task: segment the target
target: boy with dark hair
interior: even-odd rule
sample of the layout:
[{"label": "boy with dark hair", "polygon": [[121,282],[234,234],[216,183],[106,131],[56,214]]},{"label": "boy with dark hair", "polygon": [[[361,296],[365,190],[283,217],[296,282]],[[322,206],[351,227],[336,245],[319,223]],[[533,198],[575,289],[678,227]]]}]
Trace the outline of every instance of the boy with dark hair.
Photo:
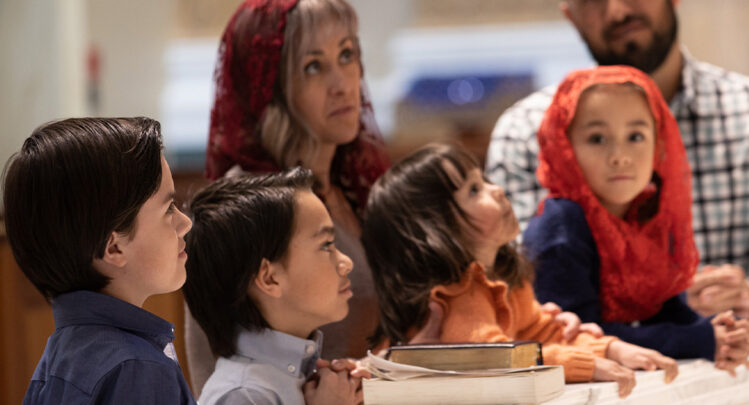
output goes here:
[{"label": "boy with dark hair", "polygon": [[221,179],[197,193],[189,206],[195,226],[186,239],[190,257],[187,263],[189,278],[183,289],[190,310],[206,334],[212,350],[219,358],[214,372],[203,387],[200,399],[202,405],[229,404],[345,404],[361,402],[360,378],[339,360],[330,365],[319,359],[323,334],[316,328],[342,319],[348,314],[348,300],[352,295],[348,278],[353,266],[351,260],[335,248],[333,224],[324,205],[311,189],[313,179],[310,170],[298,168],[287,172],[255,177],[244,176]]},{"label": "boy with dark hair", "polygon": [[173,345],[174,331],[172,324],[142,309],[142,304],[149,296],[176,291],[185,282],[185,255],[183,238],[191,227],[191,221],[174,206],[174,186],[169,168],[161,152],[162,146],[159,122],[146,118],[80,118],[48,123],[36,129],[9,161],[4,174],[4,202],[7,235],[16,261],[27,277],[52,305],[56,329],[50,337],[27,391],[24,404],[121,403],[154,404],[195,404],[177,361]]}]

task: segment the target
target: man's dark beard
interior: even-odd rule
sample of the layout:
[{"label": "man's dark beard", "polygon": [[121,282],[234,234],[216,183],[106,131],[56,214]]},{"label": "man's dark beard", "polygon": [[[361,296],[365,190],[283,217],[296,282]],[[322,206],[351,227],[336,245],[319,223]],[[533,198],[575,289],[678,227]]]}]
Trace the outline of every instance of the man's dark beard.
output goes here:
[{"label": "man's dark beard", "polygon": [[[678,30],[678,22],[673,7],[669,0],[666,2],[670,10],[670,16],[666,22],[668,25],[666,32],[660,32],[653,29],[653,38],[652,42],[648,48],[643,48],[633,41],[627,43],[623,54],[617,54],[613,51],[609,49],[598,51],[591,49],[589,42],[583,35],[585,41],[591,54],[599,65],[628,65],[639,69],[646,73],[650,74],[658,68],[663,63],[674,43]],[[608,37],[607,32],[614,30],[617,26],[626,24],[636,19],[642,20],[642,17],[628,16],[625,20],[615,26],[608,27],[604,34],[604,38]],[[651,23],[647,26],[653,28]]]}]

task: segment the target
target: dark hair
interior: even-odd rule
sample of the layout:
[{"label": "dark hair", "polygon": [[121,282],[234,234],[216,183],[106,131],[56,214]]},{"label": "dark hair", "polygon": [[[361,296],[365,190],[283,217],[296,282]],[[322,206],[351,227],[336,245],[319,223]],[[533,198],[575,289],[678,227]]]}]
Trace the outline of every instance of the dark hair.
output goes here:
[{"label": "dark hair", "polygon": [[[463,150],[449,145],[433,144],[420,149],[394,166],[377,181],[370,192],[362,228],[362,240],[372,272],[380,306],[380,329],[371,339],[374,345],[384,338],[389,338],[393,343],[406,341],[408,331],[414,327],[420,327],[427,318],[429,294],[433,287],[458,282],[470,264],[477,259],[468,250],[468,238],[461,233],[460,221],[468,221],[467,215],[460,207],[452,195],[458,190],[469,171],[480,166],[475,158]],[[533,276],[530,267],[517,252],[512,244],[507,244],[498,251],[494,269],[489,269],[490,276],[506,280],[512,287]],[[454,179],[445,169],[445,164],[451,164],[462,178]]]},{"label": "dark hair", "polygon": [[93,260],[103,256],[108,238],[113,231],[123,234],[134,233],[135,218],[141,207],[157,190],[161,181],[161,153],[162,145],[159,122],[148,118],[132,118],[77,118],[47,123],[34,130],[21,149],[10,158],[4,170],[4,204],[7,235],[16,261],[27,277],[47,299],[72,291],[81,290],[99,291],[108,284],[109,278],[94,269]]},{"label": "dark hair", "polygon": [[226,357],[235,354],[238,325],[249,330],[259,330],[269,326],[257,306],[248,295],[248,287],[258,273],[262,259],[274,262],[285,257],[293,231],[296,207],[296,192],[301,191],[311,191],[313,177],[309,169],[295,168],[284,172],[257,176],[247,175],[223,178],[207,186],[195,195],[189,206],[193,222],[192,230],[186,235],[186,250],[189,256],[186,263],[187,279],[183,287],[184,296],[193,315],[206,334],[213,354]]}]

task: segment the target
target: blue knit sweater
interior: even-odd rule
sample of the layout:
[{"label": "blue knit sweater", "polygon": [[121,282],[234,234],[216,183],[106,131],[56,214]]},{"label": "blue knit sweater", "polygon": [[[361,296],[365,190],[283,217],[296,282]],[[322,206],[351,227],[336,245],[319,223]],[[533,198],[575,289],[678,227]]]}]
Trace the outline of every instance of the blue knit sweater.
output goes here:
[{"label": "blue knit sweater", "polygon": [[567,311],[575,312],[583,322],[597,322],[606,334],[614,335],[627,342],[654,349],[665,355],[676,358],[705,358],[710,360],[714,358],[716,341],[710,319],[700,316],[687,305],[684,293],[673,297],[663,303],[662,310],[652,317],[632,323],[602,322],[599,281],[600,261],[595,241],[586,221],[582,208],[575,202],[564,199],[546,199],[543,214],[532,219],[523,235],[523,245],[536,270],[534,288],[539,302],[554,302]]}]

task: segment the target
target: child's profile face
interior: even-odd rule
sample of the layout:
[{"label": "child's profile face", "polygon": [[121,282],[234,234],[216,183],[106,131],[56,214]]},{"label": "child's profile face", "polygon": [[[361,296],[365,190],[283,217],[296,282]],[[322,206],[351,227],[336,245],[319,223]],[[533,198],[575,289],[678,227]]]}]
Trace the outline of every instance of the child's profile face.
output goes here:
[{"label": "child's profile face", "polygon": [[623,217],[633,200],[648,186],[652,177],[655,148],[655,123],[644,94],[632,86],[612,84],[598,86],[582,93],[578,103],[575,116],[568,130],[568,135],[579,166],[588,184],[603,206],[612,214],[618,217]]},{"label": "child's profile face", "polygon": [[161,160],[161,182],[158,189],[143,205],[138,212],[135,221],[134,233],[122,244],[122,249],[127,259],[127,264],[120,278],[125,281],[131,296],[143,300],[152,295],[175,291],[183,285],[186,277],[185,266],[186,259],[184,235],[191,229],[192,223],[190,219],[177,209],[174,203],[174,185],[168,164],[162,155]]},{"label": "child's profile face", "polygon": [[354,268],[351,259],[336,248],[333,225],[327,210],[321,200],[310,191],[297,192],[295,214],[294,229],[285,257],[277,261],[283,268],[279,273],[283,304],[288,309],[286,317],[290,324],[297,325],[307,333],[325,324],[341,320],[348,314],[348,301],[353,295],[350,282],[347,276]]},{"label": "child's profile face", "polygon": [[[479,168],[471,168],[459,188],[454,193],[454,198],[458,205],[467,215],[470,223],[461,222],[461,233],[466,236],[472,245],[473,254],[478,258],[484,253],[492,263],[497,250],[503,245],[513,240],[519,234],[519,226],[510,202],[506,197],[501,187],[485,180]],[[447,164],[453,171],[458,172],[451,165]]]}]

